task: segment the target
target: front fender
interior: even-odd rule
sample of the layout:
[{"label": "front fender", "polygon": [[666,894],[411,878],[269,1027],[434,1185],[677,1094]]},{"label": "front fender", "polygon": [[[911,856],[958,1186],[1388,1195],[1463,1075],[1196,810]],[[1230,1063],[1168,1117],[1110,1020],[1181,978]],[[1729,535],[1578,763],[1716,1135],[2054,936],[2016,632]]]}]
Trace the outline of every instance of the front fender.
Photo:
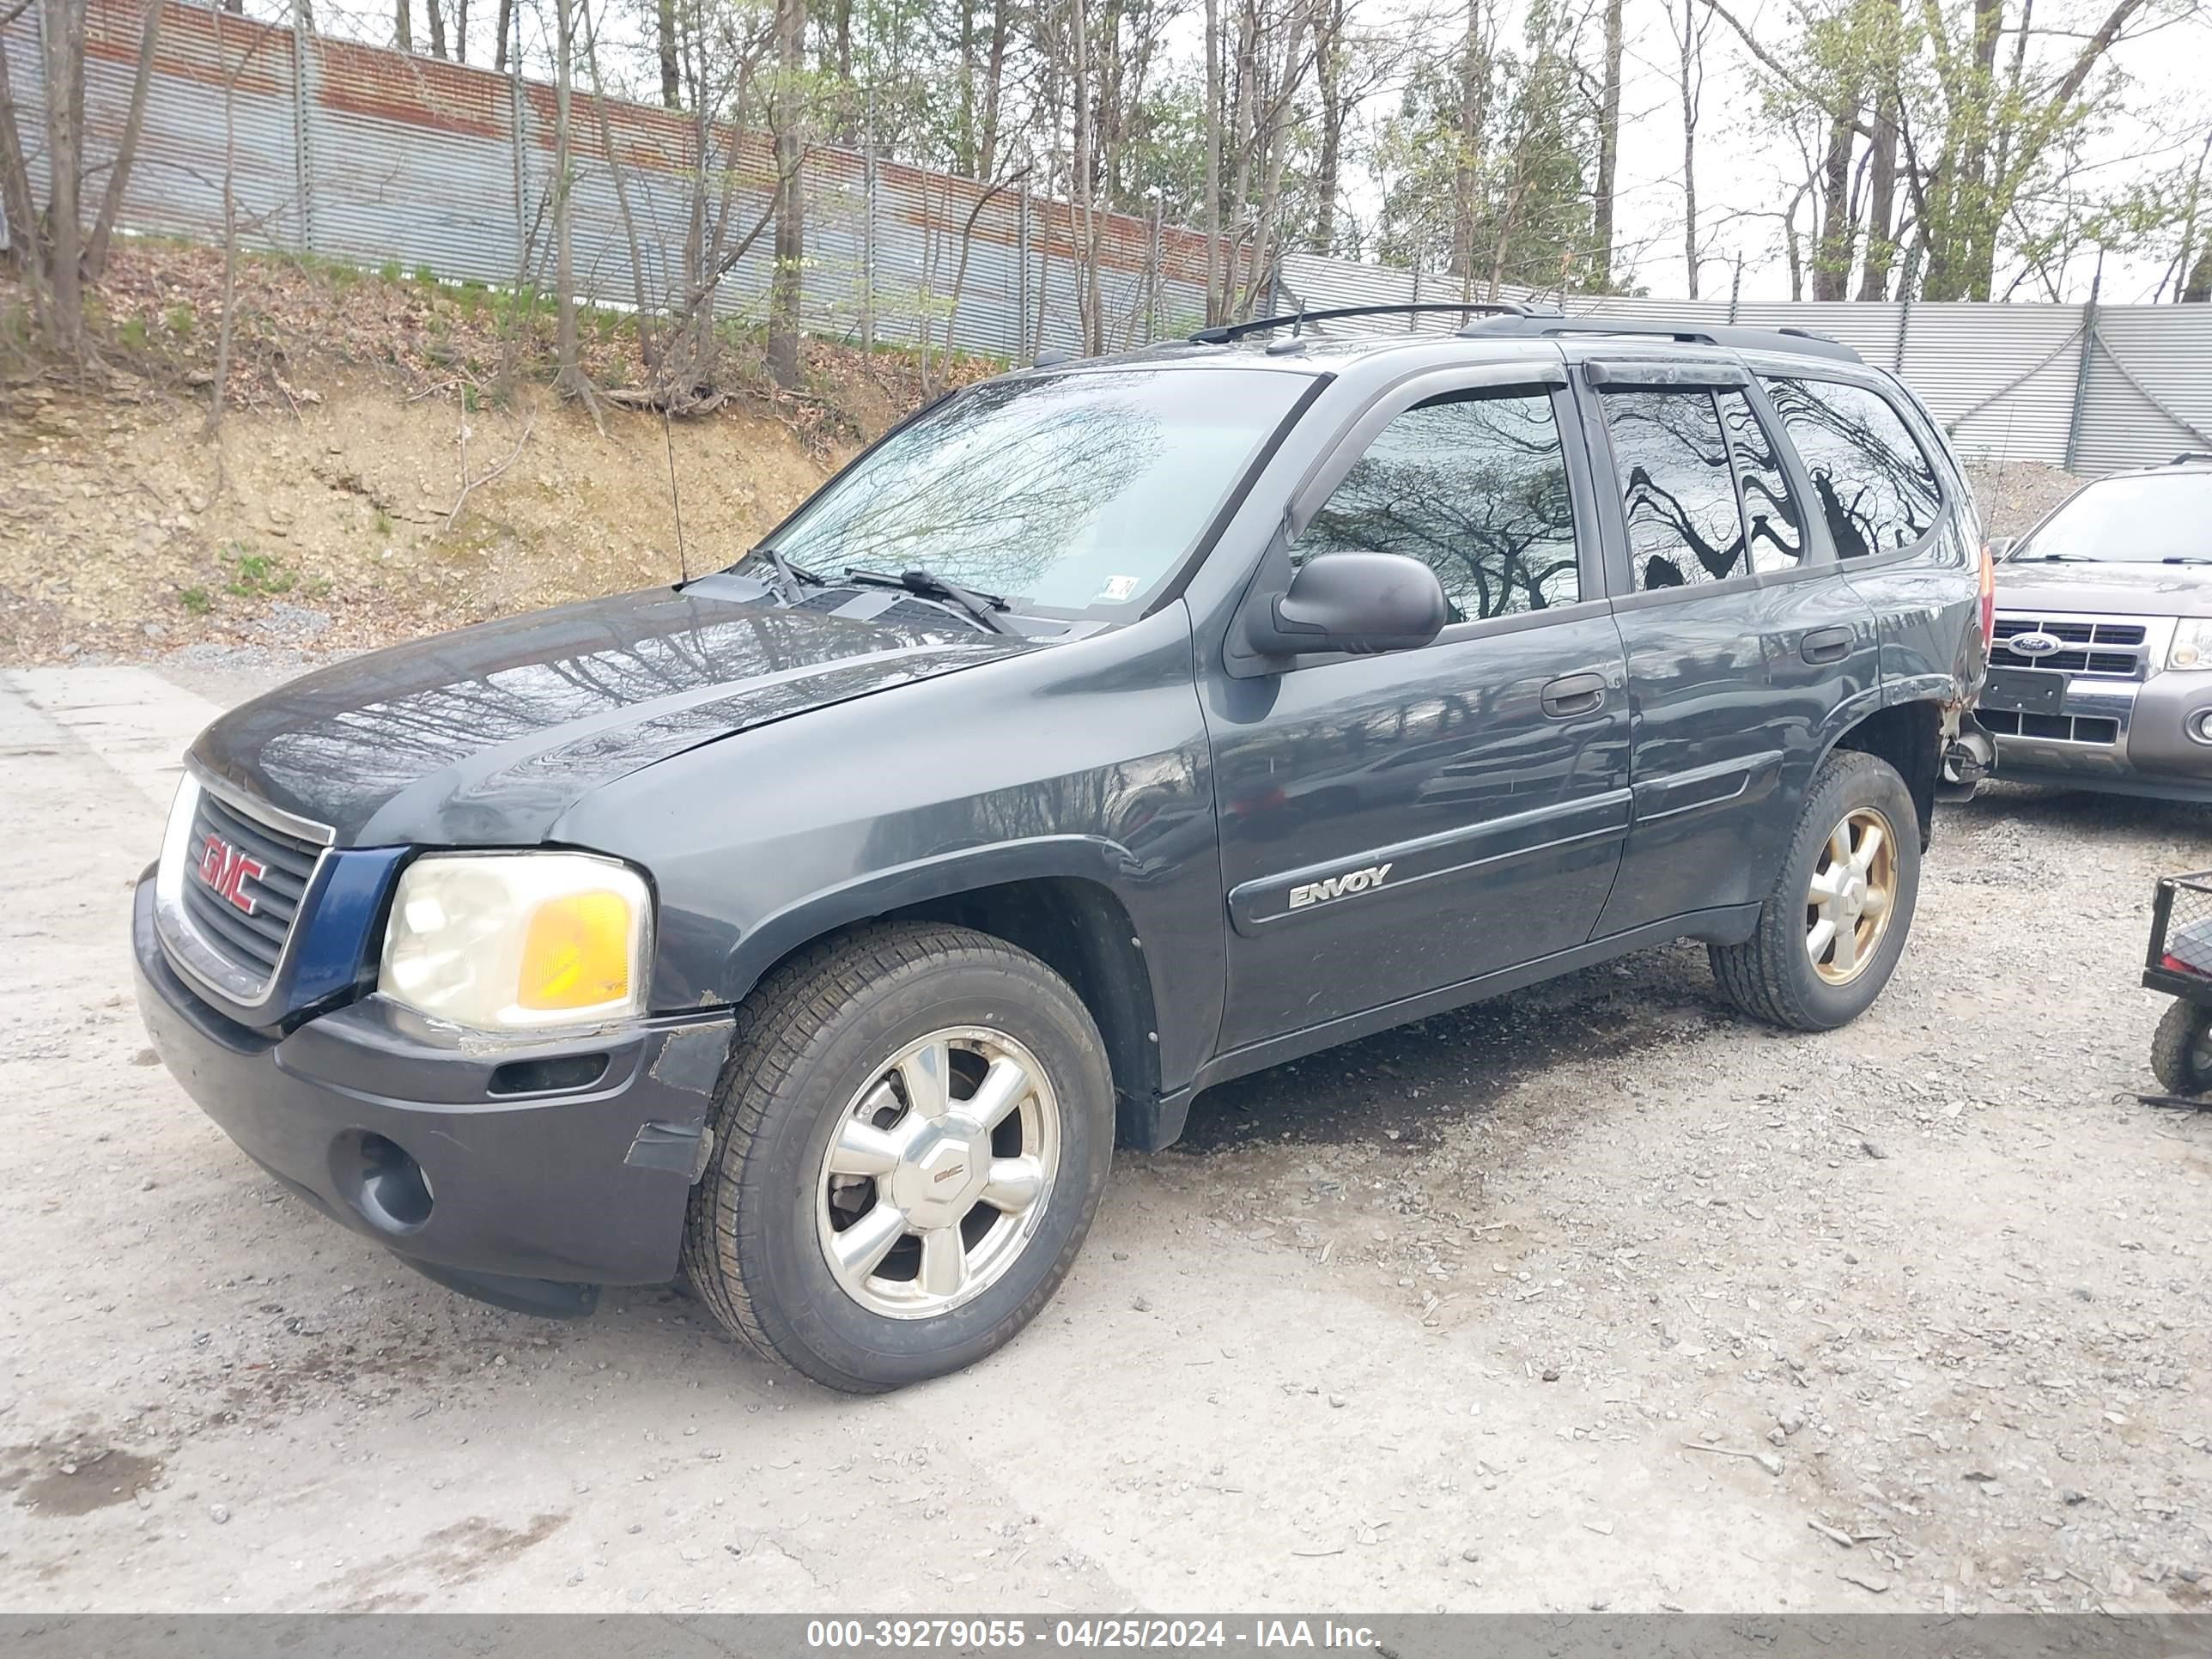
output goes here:
[{"label": "front fender", "polygon": [[731,949],[720,977],[727,1001],[740,1001],[778,961],[816,938],[895,911],[1015,881],[1069,878],[1094,882],[1113,892],[1136,922],[1155,906],[1141,891],[1143,865],[1128,849],[1100,836],[1062,835],[963,849],[870,872],[795,901],[763,917]]}]

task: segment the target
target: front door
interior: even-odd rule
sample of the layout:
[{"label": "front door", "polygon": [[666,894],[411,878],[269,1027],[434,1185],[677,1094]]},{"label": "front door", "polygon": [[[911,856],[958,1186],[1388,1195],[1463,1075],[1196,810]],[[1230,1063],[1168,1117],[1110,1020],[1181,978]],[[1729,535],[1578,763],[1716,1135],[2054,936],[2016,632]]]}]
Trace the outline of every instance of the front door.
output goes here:
[{"label": "front door", "polygon": [[1618,880],[1595,929],[1600,937],[1705,909],[1754,902],[1766,896],[1820,751],[1839,726],[1879,703],[1879,657],[1871,610],[1842,578],[1826,540],[1807,524],[1805,479],[1775,440],[1771,407],[1740,365],[1644,365],[1595,356],[1585,374],[1594,441],[1610,449],[1616,489],[1607,506],[1615,611],[1629,665],[1635,813]]},{"label": "front door", "polygon": [[1367,413],[1293,507],[1293,562],[1360,548],[1415,555],[1434,567],[1451,603],[1450,623],[1429,647],[1379,656],[1316,658],[1263,678],[1234,678],[1216,661],[1206,684],[1231,931],[1224,1052],[1354,1015],[1583,943],[1612,884],[1629,815],[1626,705],[1622,649],[1600,586],[1585,459],[1565,386],[1521,369],[1520,380],[1458,371],[1405,385]]}]

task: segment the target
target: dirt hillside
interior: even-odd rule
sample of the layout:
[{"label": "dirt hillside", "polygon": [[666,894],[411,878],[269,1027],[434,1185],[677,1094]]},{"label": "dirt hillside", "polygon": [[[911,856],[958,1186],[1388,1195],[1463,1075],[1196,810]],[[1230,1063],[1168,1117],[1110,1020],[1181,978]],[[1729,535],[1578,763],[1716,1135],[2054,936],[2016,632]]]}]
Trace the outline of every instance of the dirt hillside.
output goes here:
[{"label": "dirt hillside", "polygon": [[[733,332],[726,356],[732,397],[713,415],[668,422],[601,398],[591,410],[550,392],[550,309],[541,301],[389,272],[379,276],[280,260],[246,261],[226,297],[220,259],[204,248],[137,246],[119,255],[94,310],[94,363],[66,372],[31,355],[22,299],[0,281],[0,661],[148,656],[192,647],[327,650],[363,647],[519,610],[672,579],[678,573],[678,507],[691,570],[728,563],[841,464],[943,380],[972,378],[988,365],[939,362],[927,382],[909,357],[809,343],[805,390],[778,393],[759,372],[757,343]],[[618,395],[644,374],[630,319],[586,313],[584,364],[595,386]],[[227,308],[234,323],[226,353],[218,321]],[[219,369],[223,411],[210,421]]]}]

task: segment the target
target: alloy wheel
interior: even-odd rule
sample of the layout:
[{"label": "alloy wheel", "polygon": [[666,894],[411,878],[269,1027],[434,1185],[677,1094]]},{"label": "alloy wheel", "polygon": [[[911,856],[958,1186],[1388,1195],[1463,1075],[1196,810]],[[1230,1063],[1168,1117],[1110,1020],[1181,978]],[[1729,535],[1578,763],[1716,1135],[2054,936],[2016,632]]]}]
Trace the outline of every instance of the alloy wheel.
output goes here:
[{"label": "alloy wheel", "polygon": [[846,1294],[872,1313],[906,1320],[939,1316],[975,1297],[1003,1276],[1035,1234],[1050,1199],[1060,1146],[1060,1106],[1049,1078],[1030,1051],[1003,1031],[963,1026],[934,1031],[902,1048],[847,1104],[826,1150],[817,1184],[817,1231],[826,1263]]},{"label": "alloy wheel", "polygon": [[1895,902],[1898,863],[1894,830],[1885,814],[1870,805],[1854,808],[1834,827],[1822,849],[1806,896],[1806,948],[1817,975],[1828,984],[1840,986],[1855,980],[1874,958],[1887,932]]}]

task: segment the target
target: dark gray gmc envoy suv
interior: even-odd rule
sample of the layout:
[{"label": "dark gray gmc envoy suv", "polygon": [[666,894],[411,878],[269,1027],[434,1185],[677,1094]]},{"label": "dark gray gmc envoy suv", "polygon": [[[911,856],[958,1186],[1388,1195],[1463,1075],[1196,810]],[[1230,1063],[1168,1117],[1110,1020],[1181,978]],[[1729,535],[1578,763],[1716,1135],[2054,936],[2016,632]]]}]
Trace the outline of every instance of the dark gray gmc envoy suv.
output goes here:
[{"label": "dark gray gmc envoy suv", "polygon": [[473,627],[343,662],[226,714],[194,743],[160,857],[137,889],[133,938],[143,1020],[167,1066],[239,1145],[306,1201],[454,1289],[539,1313],[587,1312],[603,1285],[688,1279],[732,1332],[833,1388],[889,1388],[974,1362],[1034,1318],[1069,1268],[1103,1193],[1112,1146],[1171,1144],[1196,1092],[1225,1079],[1664,940],[1704,939],[1723,994],[1759,1018],[1810,1031],[1850,1021],[1877,996],[1905,943],[1935,800],[1978,775],[1990,746],[1969,715],[1989,645],[1990,575],[1969,492],[1935,424],[1896,380],[1812,336],[1498,314],[1456,332],[1324,337],[1348,313],[1210,330],[1187,343],[1004,374],[927,408],[861,455],[735,567],[699,580]]}]

